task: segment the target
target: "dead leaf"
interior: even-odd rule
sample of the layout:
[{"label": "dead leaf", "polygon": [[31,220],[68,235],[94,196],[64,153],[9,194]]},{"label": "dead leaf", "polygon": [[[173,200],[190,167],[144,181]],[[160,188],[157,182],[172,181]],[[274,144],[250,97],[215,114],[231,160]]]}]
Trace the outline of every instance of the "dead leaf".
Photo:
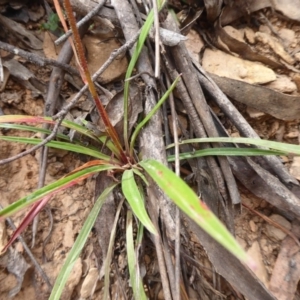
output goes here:
[{"label": "dead leaf", "polygon": [[296,195],[296,191],[291,191],[284,185],[273,175],[262,167],[261,166],[263,163],[265,168],[264,162],[258,158],[252,158],[254,159],[239,157],[228,157],[233,172],[236,177],[245,187],[255,195],[265,200],[280,209],[294,216],[300,216],[300,210],[299,199]]},{"label": "dead leaf", "polygon": [[9,71],[11,76],[22,85],[28,89],[38,94],[39,95],[44,93],[45,91],[45,85],[35,77],[35,76],[31,71],[16,60],[14,59],[10,59],[12,60],[4,61],[3,64]]},{"label": "dead leaf", "polygon": [[219,16],[221,12],[221,8],[223,3],[223,0],[204,0],[204,4],[206,9],[207,15],[207,17],[210,22],[214,22]]},{"label": "dead leaf", "polygon": [[32,32],[32,31],[28,30],[22,25],[0,14],[0,24],[4,27],[12,34],[18,36],[19,39],[27,46],[31,49],[37,50],[41,50],[42,48],[42,44],[41,40],[36,37]]},{"label": "dead leaf", "polygon": [[[283,300],[287,300],[294,299],[297,288],[298,283],[300,279],[300,256],[299,247],[291,237],[287,236],[283,242],[278,256],[275,264],[271,278],[269,287],[272,292],[278,299]],[[292,225],[292,231],[298,238],[300,235],[300,230],[299,221],[295,220]]]},{"label": "dead leaf", "polygon": [[288,18],[293,20],[300,21],[300,10],[294,8],[299,8],[300,6],[300,0],[273,0],[275,9],[278,11],[280,11],[282,14]]},{"label": "dead leaf", "polygon": [[[92,75],[100,68],[109,57],[112,51],[120,47],[120,43],[115,39],[110,39],[105,42],[103,41],[99,41],[99,39],[93,36],[88,36],[86,35],[83,39],[83,43],[87,50],[87,57],[89,69]],[[106,71],[100,75],[98,79],[101,83],[105,83],[110,82],[117,79],[122,76],[126,72],[128,63],[126,56],[115,59]]]},{"label": "dead leaf", "polygon": [[287,53],[282,45],[278,40],[267,33],[263,32],[256,32],[255,35],[255,39],[260,42],[270,47],[274,52],[274,53],[280,57],[286,62],[291,65],[293,65],[295,61],[294,58],[291,57],[289,53]]},{"label": "dead leaf", "polygon": [[221,27],[221,26],[220,18],[215,28],[215,33],[230,50],[231,51],[237,53],[242,58],[252,61],[261,62],[271,67],[272,68],[281,68],[284,66],[283,65],[271,59],[253,51],[251,47],[247,44],[233,37],[229,34]]},{"label": "dead leaf", "polygon": [[[246,13],[241,8],[237,1],[229,0],[225,0],[225,2],[227,2],[231,3],[231,5],[227,5],[223,10],[221,17],[221,22],[222,26],[229,24],[243,16]],[[272,7],[273,3],[272,2],[274,1],[270,0],[253,0],[251,1],[247,1],[248,6],[247,9],[248,10],[248,14],[262,9],[268,7]],[[282,1],[286,2],[285,0]],[[242,1],[245,2],[244,0]]]},{"label": "dead leaf", "polygon": [[55,44],[56,37],[52,34],[50,32],[46,31],[44,35],[43,46],[43,50],[46,57],[50,59],[57,59],[59,51],[60,51],[62,47],[61,45],[57,46]]},{"label": "dead leaf", "polygon": [[264,112],[282,120],[294,120],[299,118],[300,110],[300,96],[293,96],[277,92],[268,88],[256,85],[252,85],[245,82],[218,76],[211,73],[210,75],[223,92],[228,96],[233,99],[237,101],[245,104],[260,111]]}]

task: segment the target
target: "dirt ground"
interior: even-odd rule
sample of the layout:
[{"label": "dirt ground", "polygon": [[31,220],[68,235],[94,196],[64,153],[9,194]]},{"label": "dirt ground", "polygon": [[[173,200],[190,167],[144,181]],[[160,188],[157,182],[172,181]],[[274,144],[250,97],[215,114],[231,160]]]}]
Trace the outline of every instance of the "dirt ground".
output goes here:
[{"label": "dirt ground", "polygon": [[[219,76],[242,81],[252,85],[260,85],[282,94],[299,97],[300,89],[300,24],[300,20],[294,20],[277,9],[264,8],[233,21],[222,27],[233,39],[246,41],[259,54],[282,64],[283,68],[272,68],[266,63],[246,60],[242,55],[234,54],[224,42],[222,48],[217,49],[205,34],[200,35],[195,28],[188,32],[186,44],[192,56],[201,63],[206,71]],[[237,240],[255,261],[257,265],[255,273],[261,282],[274,293],[279,289],[287,289],[282,296],[278,291],[278,299],[300,299],[299,280],[299,247],[296,243],[298,226],[290,215],[272,205],[272,198],[267,201],[254,195],[239,182],[242,204],[240,212],[235,219],[235,231]],[[34,246],[31,248],[32,236],[32,226],[28,227],[23,236],[34,256],[53,284],[67,254],[71,248],[85,219],[93,205],[95,185],[95,178],[90,178],[81,183],[55,195],[40,215]],[[4,82],[0,90],[0,109],[4,115],[14,114],[43,115],[45,96],[52,68],[48,67],[38,67],[19,56],[8,57],[10,54],[2,49],[0,53],[4,61]],[[1,23],[13,18],[8,12],[28,12],[35,16],[26,21],[21,17],[14,22],[21,24],[27,33],[22,33],[25,42],[20,42],[20,37],[15,34],[10,39],[7,35],[10,31],[9,26],[5,27],[6,35],[0,34],[0,40],[26,50],[55,60],[61,48],[54,47],[55,36],[48,31],[42,30],[40,26],[47,21],[46,11],[38,0],[33,5],[26,4],[19,7],[7,9],[8,3],[3,4],[2,16],[7,15]],[[102,255],[95,231],[92,231],[82,254],[76,263],[61,299],[102,299],[104,281],[97,281]],[[270,109],[273,114],[267,114],[270,103],[260,105],[259,101],[252,107],[243,102],[232,101],[261,138],[290,143],[298,145],[300,140],[300,119],[286,117],[284,109]],[[31,154],[10,163],[0,166],[0,204],[6,206],[36,190],[39,178],[40,151]],[[14,295],[13,299],[48,299],[49,292],[46,284],[35,269],[19,240],[13,246],[13,254],[0,255],[0,299],[7,299],[9,295],[18,284],[18,279],[8,267],[13,255],[20,256],[25,269],[24,278],[20,278],[21,290]],[[203,292],[192,287],[195,283],[190,275],[189,299],[244,299],[235,287],[218,278],[216,283],[216,275],[204,250],[191,236],[191,240],[186,243],[193,258],[200,264]],[[67,174],[86,161],[85,157],[65,151],[49,149],[45,186]],[[127,288],[118,282],[118,276],[123,276],[127,269],[126,254],[124,248],[124,215],[121,215],[111,274],[111,293],[118,299],[127,299]],[[121,39],[113,38],[99,44],[99,33],[89,33],[84,40],[92,73],[97,70],[105,61],[113,50],[121,46]],[[128,63],[127,57],[122,57],[115,61],[111,67],[102,75],[101,82],[109,93],[116,94],[124,76]],[[164,299],[158,274],[159,272],[153,247],[148,245],[144,250],[143,266],[158,281],[147,287],[151,299]],[[0,159],[8,158],[30,148],[29,145],[0,141]],[[281,156],[282,163],[296,179],[300,180],[300,160],[295,156]],[[214,103],[210,105],[232,137],[240,136],[237,129]],[[71,80],[63,84],[61,96],[67,104],[77,91],[76,83]],[[4,247],[13,231],[6,223],[0,221],[0,248]],[[72,111],[73,118],[81,114],[89,113],[91,107],[84,96]],[[1,129],[0,134],[27,137],[33,137],[29,132]],[[292,257],[296,268],[287,270],[283,262]],[[15,225],[19,225],[24,215],[24,211],[12,217]],[[279,276],[284,272],[289,277],[293,284],[286,285]],[[28,71],[18,69],[22,76],[13,73],[13,69],[22,64]],[[18,66],[10,67],[6,61],[13,58],[18,62]],[[181,111],[180,115],[188,128],[188,121],[186,113]],[[297,112],[298,104],[294,102],[291,110]],[[192,266],[192,261],[186,258],[185,262]],[[31,35],[39,41],[38,46]],[[102,53],[100,60],[98,53]]]}]

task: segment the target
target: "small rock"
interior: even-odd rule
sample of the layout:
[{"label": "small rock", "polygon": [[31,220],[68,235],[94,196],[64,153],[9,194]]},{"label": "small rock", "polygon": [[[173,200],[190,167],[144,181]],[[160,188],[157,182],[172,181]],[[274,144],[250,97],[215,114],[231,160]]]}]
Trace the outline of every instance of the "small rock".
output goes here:
[{"label": "small rock", "polygon": [[249,225],[252,232],[256,232],[257,231],[257,227],[254,221],[252,220],[250,220]]},{"label": "small rock", "polygon": [[255,31],[254,33],[253,29],[246,27],[244,30],[245,37],[247,41],[251,44],[254,44],[255,42]]},{"label": "small rock", "polygon": [[[269,237],[275,239],[273,240],[280,241],[282,240],[288,235],[278,228],[270,224],[267,224],[266,229],[266,233]],[[269,217],[269,218],[283,227],[288,230],[291,230],[291,225],[289,221],[288,221],[283,217],[280,215],[274,214]]]},{"label": "small rock", "polygon": [[289,132],[283,136],[288,139],[298,138],[299,136],[299,132],[298,130],[296,131],[297,130]]},{"label": "small rock", "polygon": [[251,84],[262,84],[270,82],[276,80],[276,76],[273,70],[262,65],[261,64],[244,60],[225,53],[221,51],[217,50],[206,49],[204,53],[202,64],[204,69],[207,71],[220,76],[234,79],[250,83]]},{"label": "small rock", "polygon": [[290,168],[290,174],[294,176],[296,179],[300,180],[300,157],[297,157],[297,156],[293,158],[293,161]]},{"label": "small rock", "polygon": [[256,109],[249,107],[248,106],[246,110],[248,114],[251,118],[257,119],[262,117],[265,116],[265,113],[262,112]]},{"label": "small rock", "polygon": [[270,88],[279,92],[286,93],[292,93],[296,91],[297,91],[297,85],[287,76],[283,75],[281,76],[280,76],[274,81],[266,85],[266,87]]}]

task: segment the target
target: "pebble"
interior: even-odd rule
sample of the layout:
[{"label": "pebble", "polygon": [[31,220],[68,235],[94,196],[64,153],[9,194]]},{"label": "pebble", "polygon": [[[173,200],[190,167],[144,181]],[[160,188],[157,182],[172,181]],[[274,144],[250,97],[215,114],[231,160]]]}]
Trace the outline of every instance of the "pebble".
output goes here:
[{"label": "pebble", "polygon": [[254,221],[252,220],[250,220],[249,225],[252,232],[256,232],[257,231],[257,227]]},{"label": "pebble", "polygon": [[279,76],[276,80],[272,82],[265,86],[279,92],[284,93],[292,93],[297,91],[297,87],[296,83],[291,80],[288,76],[282,75],[283,76]]},{"label": "pebble", "polygon": [[247,107],[246,111],[247,111],[248,114],[251,118],[256,119],[260,118],[266,115],[265,113],[260,111],[256,109],[251,107]]},{"label": "pebble", "polygon": [[[277,241],[279,241],[283,240],[286,236],[287,234],[283,232],[283,231],[276,227],[271,224],[267,224],[266,228],[266,232],[267,236]],[[269,218],[288,230],[291,230],[291,223],[283,217],[282,216],[277,214],[274,214],[269,217]]]}]

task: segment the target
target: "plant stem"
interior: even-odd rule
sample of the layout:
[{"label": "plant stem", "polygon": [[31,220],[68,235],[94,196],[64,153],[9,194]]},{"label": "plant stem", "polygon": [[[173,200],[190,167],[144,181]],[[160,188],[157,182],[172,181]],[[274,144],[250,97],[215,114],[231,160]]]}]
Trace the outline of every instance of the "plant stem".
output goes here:
[{"label": "plant stem", "polygon": [[64,0],[63,2],[69,23],[73,33],[74,41],[75,46],[79,60],[83,78],[83,80],[88,83],[89,89],[99,113],[105,125],[105,129],[107,133],[112,140],[115,145],[120,153],[121,158],[123,163],[127,163],[128,161],[127,157],[124,152],[119,138],[117,133],[115,129],[112,125],[106,112],[104,107],[101,102],[99,97],[97,94],[96,89],[91,77],[90,73],[88,69],[87,62],[84,53],[83,45],[82,44],[76,24],[76,22],[71,5],[69,0]]}]

